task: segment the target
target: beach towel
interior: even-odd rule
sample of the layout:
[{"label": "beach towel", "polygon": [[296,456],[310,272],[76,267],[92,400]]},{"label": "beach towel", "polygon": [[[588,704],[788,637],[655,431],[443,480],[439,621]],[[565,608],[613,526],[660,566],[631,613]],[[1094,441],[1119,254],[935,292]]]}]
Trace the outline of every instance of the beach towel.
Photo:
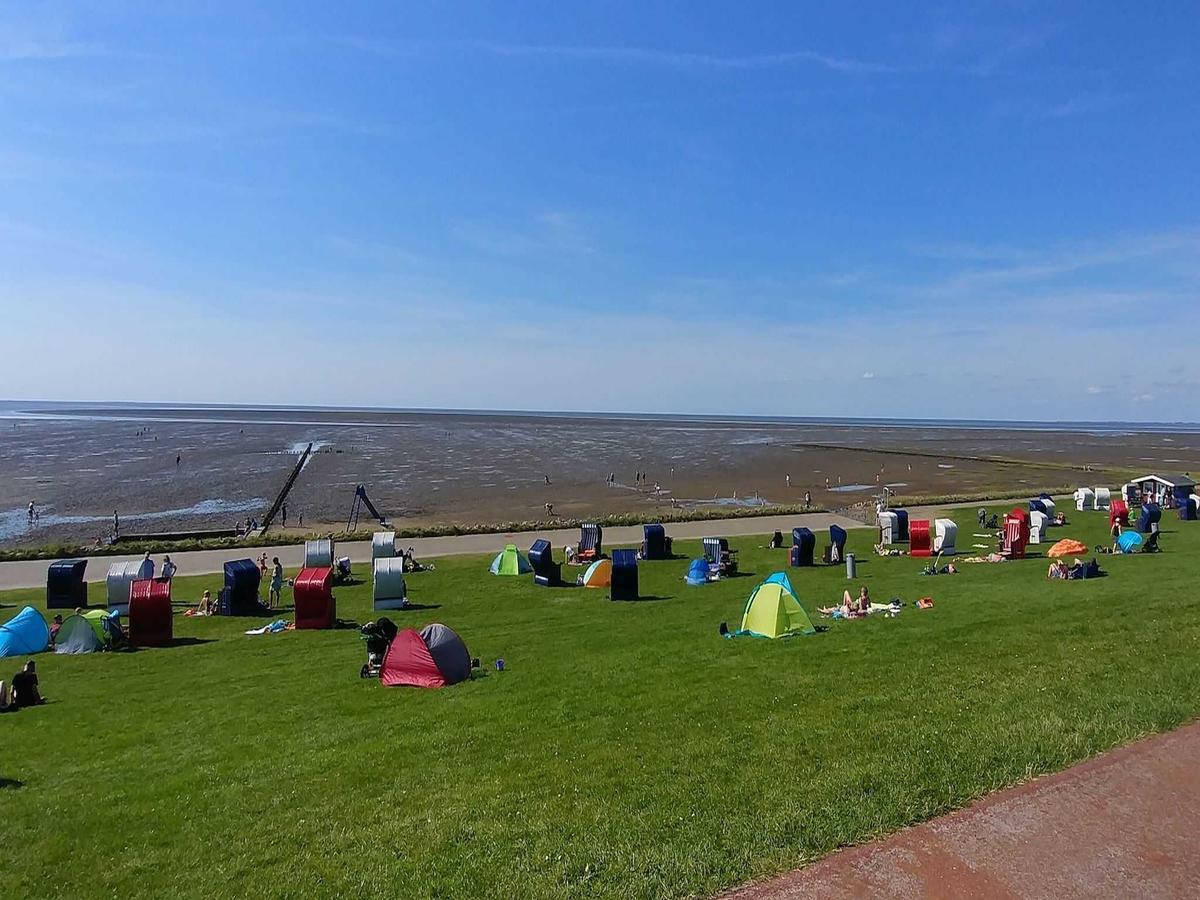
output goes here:
[{"label": "beach towel", "polygon": [[281,619],[267,624],[259,628],[247,630],[243,634],[250,635],[260,635],[270,633],[279,633],[288,630],[294,630],[293,624]]}]

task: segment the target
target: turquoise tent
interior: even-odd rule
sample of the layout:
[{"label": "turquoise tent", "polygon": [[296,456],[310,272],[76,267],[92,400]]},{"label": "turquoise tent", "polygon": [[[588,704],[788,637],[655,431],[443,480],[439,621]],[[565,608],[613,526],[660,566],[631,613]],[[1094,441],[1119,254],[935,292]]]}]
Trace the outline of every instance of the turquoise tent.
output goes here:
[{"label": "turquoise tent", "polygon": [[20,656],[44,652],[49,646],[49,628],[42,614],[32,607],[27,606],[12,619],[0,627],[0,657]]}]

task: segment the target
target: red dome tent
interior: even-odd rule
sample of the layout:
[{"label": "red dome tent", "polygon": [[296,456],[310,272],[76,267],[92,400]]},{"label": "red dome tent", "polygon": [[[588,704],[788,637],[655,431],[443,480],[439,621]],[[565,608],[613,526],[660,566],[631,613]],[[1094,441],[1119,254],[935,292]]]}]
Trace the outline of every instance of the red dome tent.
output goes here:
[{"label": "red dome tent", "polygon": [[141,579],[131,582],[130,591],[128,639],[133,646],[154,647],[171,645],[173,637],[171,594],[171,583],[169,579]]},{"label": "red dome tent", "polygon": [[382,665],[381,680],[385,686],[411,686],[435,688],[457,683],[469,677],[471,670],[471,661],[466,646],[458,635],[445,625],[435,623],[426,626],[420,633],[413,629],[406,629],[399,632],[389,646]]},{"label": "red dome tent", "polygon": [[313,567],[303,569],[294,579],[293,590],[296,629],[327,629],[333,627],[336,617],[336,604],[332,593],[333,573],[332,567]]},{"label": "red dome tent", "polygon": [[931,557],[930,520],[914,520],[909,523],[910,556],[915,557]]}]

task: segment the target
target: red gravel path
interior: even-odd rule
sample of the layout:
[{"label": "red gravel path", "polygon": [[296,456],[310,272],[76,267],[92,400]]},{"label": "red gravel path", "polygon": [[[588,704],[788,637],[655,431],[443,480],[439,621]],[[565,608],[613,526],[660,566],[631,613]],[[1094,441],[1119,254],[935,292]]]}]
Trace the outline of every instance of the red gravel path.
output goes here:
[{"label": "red gravel path", "polygon": [[1200,722],[1154,737],[1108,752],[1060,773],[989,796],[975,805],[870,844],[844,851],[777,879],[745,887],[726,895],[726,900],[763,900],[767,898],[956,898],[1200,898]]}]

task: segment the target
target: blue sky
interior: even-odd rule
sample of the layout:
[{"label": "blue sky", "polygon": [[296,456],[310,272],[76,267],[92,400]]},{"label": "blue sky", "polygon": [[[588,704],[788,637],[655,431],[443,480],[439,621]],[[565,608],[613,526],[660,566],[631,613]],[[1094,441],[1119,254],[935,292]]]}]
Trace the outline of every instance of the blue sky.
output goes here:
[{"label": "blue sky", "polygon": [[1192,420],[1200,377],[1200,19],[1195,4],[438,3],[6,3],[0,12],[0,393],[9,397],[777,414]]}]

